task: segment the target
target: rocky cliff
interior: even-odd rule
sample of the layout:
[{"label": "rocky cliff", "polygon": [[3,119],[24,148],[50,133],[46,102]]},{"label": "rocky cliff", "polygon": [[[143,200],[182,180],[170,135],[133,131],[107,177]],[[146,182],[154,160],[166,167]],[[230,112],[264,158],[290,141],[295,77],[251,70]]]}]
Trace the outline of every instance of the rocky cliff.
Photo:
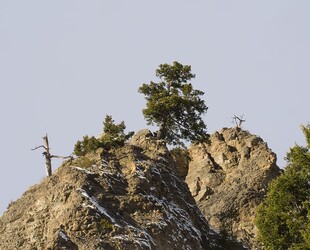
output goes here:
[{"label": "rocky cliff", "polygon": [[261,203],[263,198],[266,193],[267,184],[274,178],[279,175],[280,170],[276,164],[276,155],[270,150],[265,142],[261,138],[239,128],[225,128],[211,135],[210,144],[206,145],[192,145],[189,151],[191,159],[186,180],[192,194],[204,215],[212,227],[218,230],[225,235],[232,235],[241,241],[251,249],[260,249],[262,248],[257,241],[257,232],[254,224],[255,210],[257,205]]},{"label": "rocky cliff", "polygon": [[[208,223],[198,208],[186,184],[176,173],[176,162],[171,156],[162,141],[155,140],[147,129],[136,134],[128,144],[121,148],[108,151],[99,150],[91,154],[66,162],[54,172],[52,176],[46,178],[40,183],[30,188],[22,197],[12,204],[0,219],[0,249],[6,250],[19,249],[27,250],[34,249],[127,249],[154,249],[158,250],[203,249],[240,249],[244,248],[236,243],[221,239],[217,234],[210,230]],[[228,172],[224,173],[220,166],[211,163],[219,160],[210,158],[210,164],[205,167],[215,169],[214,185],[202,178],[203,183],[195,196],[200,203],[203,197],[208,200],[206,196],[201,194],[207,186],[216,194],[217,190],[215,183],[219,185],[225,180],[230,181]],[[192,179],[194,168],[207,157],[200,155],[206,151],[196,147],[191,150],[194,159],[190,167]],[[206,212],[207,206],[202,209],[209,216]],[[252,148],[258,146],[253,143]],[[237,153],[232,151],[232,156]]]}]

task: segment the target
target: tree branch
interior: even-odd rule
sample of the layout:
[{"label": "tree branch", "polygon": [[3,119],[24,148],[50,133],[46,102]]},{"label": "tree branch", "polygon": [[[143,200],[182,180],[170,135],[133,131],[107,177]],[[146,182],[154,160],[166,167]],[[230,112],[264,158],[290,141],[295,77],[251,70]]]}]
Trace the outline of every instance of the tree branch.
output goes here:
[{"label": "tree branch", "polygon": [[73,156],[64,156],[66,157],[63,156],[51,155],[50,158],[54,158],[67,159],[73,158]]},{"label": "tree branch", "polygon": [[50,149],[48,141],[48,138],[47,133],[43,138],[45,145],[36,146],[34,149],[31,150],[35,150],[40,148],[44,148],[46,150],[43,153],[43,154],[45,158],[46,164],[46,168],[47,176],[51,176],[52,174],[52,173],[51,156],[49,151]]},{"label": "tree branch", "polygon": [[195,134],[190,131],[190,129],[183,124],[182,124],[178,121],[172,117],[171,118],[172,120],[182,128],[186,130],[188,130],[190,135],[194,136]]},{"label": "tree branch", "polygon": [[243,119],[243,115],[242,115],[239,117],[235,115],[231,118],[233,119],[233,123],[238,127],[236,128],[241,128],[242,124],[242,123],[246,121],[247,120]]},{"label": "tree branch", "polygon": [[44,148],[46,151],[46,147],[43,145],[38,146],[34,147],[36,148],[30,149],[34,151],[35,150],[39,149],[40,148]]}]

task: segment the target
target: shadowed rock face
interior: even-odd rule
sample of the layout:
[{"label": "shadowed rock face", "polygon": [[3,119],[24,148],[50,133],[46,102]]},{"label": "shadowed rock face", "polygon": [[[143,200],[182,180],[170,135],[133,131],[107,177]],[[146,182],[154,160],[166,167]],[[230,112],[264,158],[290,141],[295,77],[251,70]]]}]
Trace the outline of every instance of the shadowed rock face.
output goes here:
[{"label": "shadowed rock face", "polygon": [[87,155],[84,160],[78,159],[65,163],[54,172],[52,176],[45,179],[40,183],[30,188],[22,197],[12,204],[0,219],[0,249],[92,249],[154,249],[158,250],[177,249],[242,249],[238,244],[228,243],[221,240],[217,234],[210,230],[206,220],[198,208],[186,184],[177,175],[175,171],[175,162],[162,142],[154,139],[148,130],[144,130],[137,133],[129,143],[122,148],[105,152],[99,150],[95,153]]},{"label": "shadowed rock face", "polygon": [[191,146],[190,151],[191,160],[186,181],[192,194],[204,215],[205,215],[211,227],[234,236],[252,249],[260,249],[262,248],[256,240],[257,232],[254,226],[255,208],[261,203],[263,198],[266,193],[267,184],[274,178],[279,175],[280,170],[276,164],[276,156],[262,139],[239,128],[225,128],[211,135],[211,143],[208,145],[195,145]]}]

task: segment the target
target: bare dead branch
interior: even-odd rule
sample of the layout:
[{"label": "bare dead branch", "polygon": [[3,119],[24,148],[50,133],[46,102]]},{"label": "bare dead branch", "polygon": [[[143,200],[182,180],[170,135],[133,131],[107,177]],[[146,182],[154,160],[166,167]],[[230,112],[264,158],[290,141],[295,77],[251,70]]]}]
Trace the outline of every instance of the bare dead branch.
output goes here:
[{"label": "bare dead branch", "polygon": [[35,150],[41,148],[45,149],[44,150],[44,152],[42,153],[45,158],[46,166],[46,170],[47,176],[51,176],[52,174],[52,161],[51,163],[52,158],[69,159],[73,160],[73,157],[71,156],[62,156],[52,155],[50,154],[50,150],[48,138],[48,136],[47,134],[42,138],[44,142],[44,145],[37,146],[30,150]]},{"label": "bare dead branch", "polygon": [[43,145],[39,145],[41,146],[37,146],[34,148],[30,150],[36,150],[40,148],[44,148],[46,151],[46,147]]},{"label": "bare dead branch", "polygon": [[231,118],[233,119],[232,123],[233,123],[238,127],[236,128],[241,128],[243,122],[247,121],[244,119],[243,118],[244,115],[239,116],[241,117],[235,115]]},{"label": "bare dead branch", "polygon": [[46,136],[43,137],[44,143],[44,145],[42,145],[38,146],[31,150],[35,150],[40,148],[44,148],[43,156],[45,157],[46,165],[46,170],[47,176],[51,176],[52,174],[52,170],[51,157],[49,144],[48,139],[47,133]]},{"label": "bare dead branch", "polygon": [[49,157],[54,158],[67,159],[71,159],[74,157],[72,156],[64,156],[66,157],[62,156],[52,155]]}]

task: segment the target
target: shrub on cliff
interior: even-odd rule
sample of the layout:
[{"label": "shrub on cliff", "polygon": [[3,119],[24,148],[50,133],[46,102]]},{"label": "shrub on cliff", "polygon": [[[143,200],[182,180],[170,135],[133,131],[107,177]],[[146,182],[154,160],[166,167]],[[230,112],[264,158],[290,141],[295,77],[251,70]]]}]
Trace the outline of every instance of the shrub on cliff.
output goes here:
[{"label": "shrub on cliff", "polygon": [[113,121],[112,116],[107,115],[104,122],[102,123],[104,124],[103,133],[100,137],[99,139],[102,147],[106,149],[111,149],[109,148],[123,146],[126,140],[127,141],[133,134],[133,132],[129,132],[127,135],[125,132],[126,126],[123,120],[120,124],[115,124],[114,119]]},{"label": "shrub on cliff", "polygon": [[110,115],[107,115],[103,123],[104,125],[103,129],[103,133],[98,139],[93,136],[89,137],[88,135],[84,136],[82,141],[77,141],[74,147],[74,151],[73,153],[77,156],[83,156],[89,152],[93,152],[100,148],[107,150],[117,147],[123,146],[126,140],[128,140],[133,134],[133,132],[129,132],[127,135],[125,132],[126,127],[124,121],[116,125],[115,122]]},{"label": "shrub on cliff", "polygon": [[97,150],[101,145],[100,141],[93,136],[90,137],[86,135],[87,136],[84,136],[82,141],[77,141],[77,143],[75,144],[73,153],[77,156],[83,156],[89,152],[91,152]]}]

